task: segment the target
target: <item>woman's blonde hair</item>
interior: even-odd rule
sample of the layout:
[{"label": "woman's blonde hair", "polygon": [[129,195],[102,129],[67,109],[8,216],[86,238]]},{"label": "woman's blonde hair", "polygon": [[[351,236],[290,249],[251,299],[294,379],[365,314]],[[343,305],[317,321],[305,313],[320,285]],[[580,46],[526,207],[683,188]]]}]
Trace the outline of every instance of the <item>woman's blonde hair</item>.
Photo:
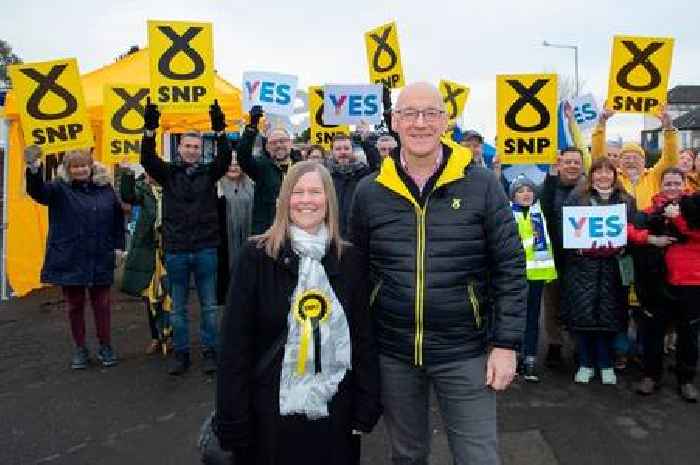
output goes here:
[{"label": "woman's blonde hair", "polygon": [[290,217],[290,201],[293,190],[301,177],[310,172],[317,172],[321,179],[326,197],[326,213],[325,222],[328,229],[331,246],[335,248],[339,259],[344,243],[340,235],[339,214],[336,195],[334,185],[329,172],[323,165],[313,161],[302,161],[293,165],[286,174],[280,189],[274,221],[270,228],[264,233],[251,238],[260,248],[264,247],[268,256],[276,259],[282,246],[289,237]]}]

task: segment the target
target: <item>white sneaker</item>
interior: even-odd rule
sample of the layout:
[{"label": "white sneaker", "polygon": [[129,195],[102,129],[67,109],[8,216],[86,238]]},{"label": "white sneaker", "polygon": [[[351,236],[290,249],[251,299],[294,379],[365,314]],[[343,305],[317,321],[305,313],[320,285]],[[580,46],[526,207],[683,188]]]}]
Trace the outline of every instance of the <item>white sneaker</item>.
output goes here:
[{"label": "white sneaker", "polygon": [[593,377],[595,372],[593,368],[585,367],[581,366],[575,375],[574,379],[574,383],[587,384],[590,382]]},{"label": "white sneaker", "polygon": [[602,369],[601,372],[601,380],[603,385],[616,385],[617,379],[616,380],[616,375],[613,368],[610,368],[606,369]]}]

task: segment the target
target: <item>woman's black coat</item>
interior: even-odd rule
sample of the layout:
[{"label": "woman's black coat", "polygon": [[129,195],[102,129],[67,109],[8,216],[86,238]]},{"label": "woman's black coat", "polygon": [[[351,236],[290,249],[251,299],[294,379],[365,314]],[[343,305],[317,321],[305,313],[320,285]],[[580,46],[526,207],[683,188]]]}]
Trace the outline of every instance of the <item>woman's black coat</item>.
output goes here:
[{"label": "woman's black coat", "polygon": [[[573,331],[620,332],[625,325],[628,296],[628,288],[623,286],[618,260],[616,256],[601,257],[588,255],[585,251],[566,249],[564,253],[565,261],[564,273],[562,277],[562,292],[561,317],[566,326]],[[624,203],[627,207],[627,218],[634,218],[635,212],[634,198],[616,189],[612,194],[608,202],[603,202],[597,194],[593,194],[599,205]],[[593,204],[577,189],[571,193],[565,204],[567,206],[589,206]]]},{"label": "woman's black coat", "polygon": [[250,242],[244,248],[232,280],[220,333],[221,343],[217,387],[217,403],[215,427],[222,446],[229,450],[251,447],[257,464],[349,464],[352,456],[351,429],[370,432],[380,416],[378,358],[373,336],[369,311],[366,258],[353,246],[346,246],[339,261],[334,248],[330,249],[322,261],[329,280],[348,320],[352,349],[352,368],[346,375],[329,405],[329,418],[311,421],[299,415],[281,417],[279,413],[279,384],[284,347],[283,343],[270,363],[260,371],[258,365],[283,334],[285,342],[288,329],[287,321],[292,294],[297,284],[299,261],[288,242],[276,259],[270,258],[263,249]]}]

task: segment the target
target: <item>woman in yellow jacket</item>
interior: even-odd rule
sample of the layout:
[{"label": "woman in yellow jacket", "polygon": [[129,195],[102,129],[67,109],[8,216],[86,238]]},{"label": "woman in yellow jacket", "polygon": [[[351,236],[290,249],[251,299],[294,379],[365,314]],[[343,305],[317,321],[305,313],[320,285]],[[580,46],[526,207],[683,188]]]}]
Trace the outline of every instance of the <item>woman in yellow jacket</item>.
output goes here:
[{"label": "woman in yellow jacket", "polygon": [[[660,158],[653,167],[645,169],[645,152],[639,144],[632,142],[623,143],[620,158],[620,180],[625,190],[636,199],[637,210],[643,210],[649,207],[653,196],[661,190],[661,177],[665,169],[677,166],[679,157],[678,142],[678,133],[672,125],[671,117],[663,107],[658,115],[662,125],[664,145]],[[611,110],[605,109],[601,114],[597,125],[592,134],[592,142],[591,155],[594,160],[607,155],[606,138],[606,122],[616,113]]]}]

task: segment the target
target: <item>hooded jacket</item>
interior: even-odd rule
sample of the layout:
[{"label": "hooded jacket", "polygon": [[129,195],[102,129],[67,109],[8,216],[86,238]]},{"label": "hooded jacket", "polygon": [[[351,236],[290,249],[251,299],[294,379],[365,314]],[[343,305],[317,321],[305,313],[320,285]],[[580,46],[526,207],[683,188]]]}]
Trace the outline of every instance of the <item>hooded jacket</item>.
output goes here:
[{"label": "hooded jacket", "polygon": [[82,286],[109,286],[114,282],[115,250],[124,248],[124,222],[121,204],[110,183],[106,167],[94,161],[89,181],[73,181],[63,167],[59,166],[57,178],[50,182],[44,182],[43,169],[39,169],[34,174],[28,167],[26,171],[27,193],[37,202],[48,207],[49,227],[46,242],[46,252],[41,274],[41,281],[48,284]]},{"label": "hooded jacket", "polygon": [[[380,353],[418,366],[437,364],[480,356],[487,348],[487,321],[493,321],[493,346],[514,349],[520,346],[525,325],[526,285],[524,253],[508,200],[494,175],[487,169],[470,165],[469,151],[450,141],[442,144],[443,163],[426,184],[422,194],[402,168],[398,152],[384,159],[379,173],[365,177],[358,185],[351,212],[349,237],[354,244],[368,253],[370,263],[371,301]],[[486,304],[490,286],[494,301],[492,306]],[[488,311],[495,311],[491,319]]]}]

